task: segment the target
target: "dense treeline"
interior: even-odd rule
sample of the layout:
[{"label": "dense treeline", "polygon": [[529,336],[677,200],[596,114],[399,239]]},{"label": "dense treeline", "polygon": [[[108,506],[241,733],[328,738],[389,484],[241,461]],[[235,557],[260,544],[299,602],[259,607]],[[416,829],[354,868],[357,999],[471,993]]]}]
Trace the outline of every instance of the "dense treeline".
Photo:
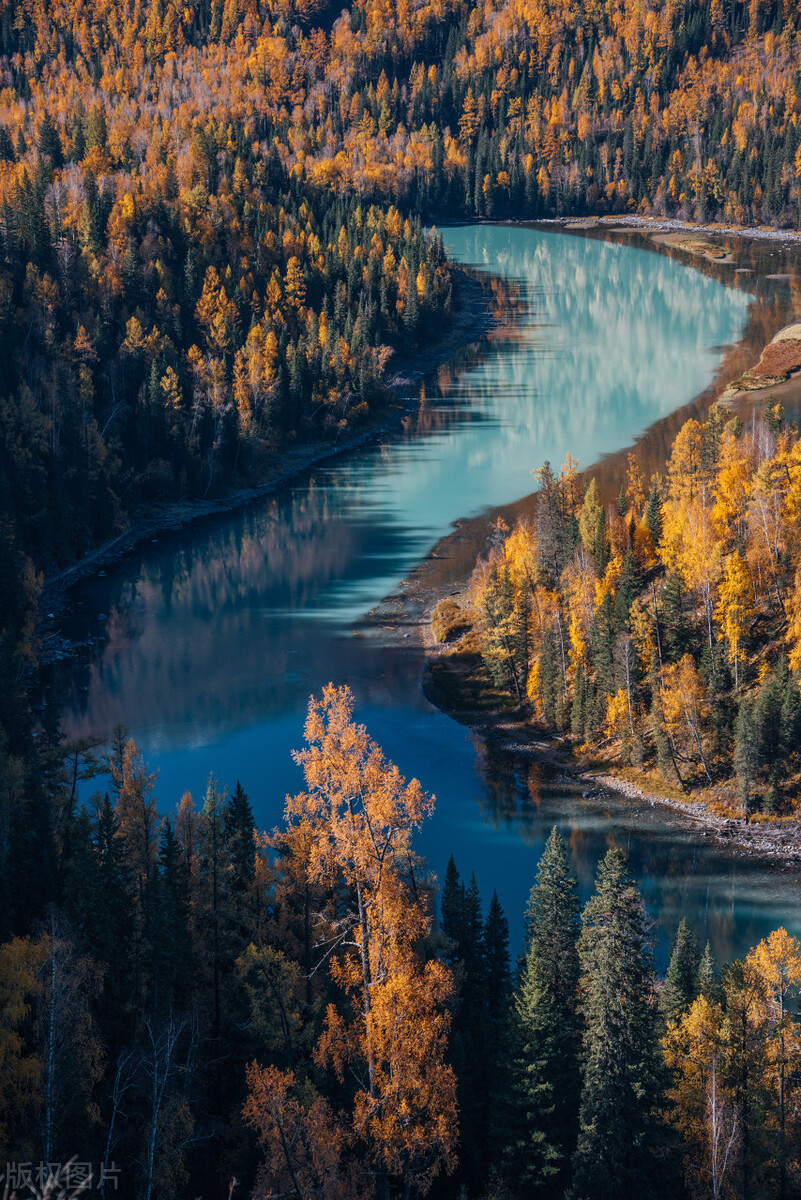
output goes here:
[{"label": "dense treeline", "polygon": [[[676,437],[665,474],[645,483],[633,457],[616,505],[603,508],[594,478],[584,488],[570,459],[557,477],[547,463],[538,473],[541,489],[534,523],[498,531],[489,557],[478,565],[471,581],[470,598],[482,660],[493,682],[546,724],[591,747],[615,743],[625,764],[658,767],[666,780],[684,790],[704,786],[719,809],[782,814],[797,804],[801,719],[801,440],[778,406],[769,406],[766,416],[747,425],[715,405],[705,425],[690,419]],[[464,619],[451,600],[437,615],[441,625]]]},{"label": "dense treeline", "polygon": [[320,195],[304,201],[278,160],[247,159],[249,175],[242,174],[242,159],[215,157],[217,181],[194,188],[195,217],[187,214],[169,176],[152,176],[153,188],[118,207],[87,166],[76,174],[74,229],[61,228],[51,154],[6,202],[0,229],[0,742],[0,871],[9,878],[13,825],[30,826],[30,808],[47,805],[40,761],[31,738],[28,685],[37,660],[36,622],[42,567],[67,564],[135,518],[145,502],[211,495],[233,481],[257,481],[265,458],[298,441],[339,436],[383,401],[385,368],[395,348],[408,349],[446,318],[451,302],[450,278],[440,244],[394,208],[382,209]]},{"label": "dense treeline", "polygon": [[507,920],[494,894],[485,915],[474,876],[465,884],[451,859],[434,920],[436,882],[413,850],[412,835],[432,810],[433,798],[403,778],[354,720],[350,692],[330,686],[309,706],[305,749],[296,755],[307,790],[287,800],[284,825],[268,837],[254,830],[252,807],[239,784],[229,796],[211,779],[200,807],[186,794],[170,817],[157,812],[153,777],[136,746],[119,728],[102,762],[84,748],[75,767],[107,779],[88,806],[74,804],[72,772],[52,778],[58,818],[51,832],[49,897],[36,922],[21,908],[0,943],[0,1160],[10,1163],[18,1198],[32,1194],[40,1163],[61,1164],[53,1194],[68,1196],[90,1169],[92,1191],[156,1199],[251,1195],[340,1200],[463,1194],[480,1197],[681,1197],[790,1195],[799,1187],[801,1040],[794,1002],[801,984],[801,946],[781,929],[721,974],[686,922],[681,923],[664,980],[654,972],[651,923],[622,853],[612,848],[598,868],[595,893],[581,910],[565,847],[555,829],[545,848],[526,910],[524,955],[512,964]]}]

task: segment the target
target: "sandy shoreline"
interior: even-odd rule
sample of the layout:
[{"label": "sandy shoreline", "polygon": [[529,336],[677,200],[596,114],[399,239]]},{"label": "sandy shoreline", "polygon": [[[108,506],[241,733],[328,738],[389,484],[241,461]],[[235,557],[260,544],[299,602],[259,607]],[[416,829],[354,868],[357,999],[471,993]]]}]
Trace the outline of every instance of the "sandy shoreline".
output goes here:
[{"label": "sandy shoreline", "polygon": [[622,215],[591,218],[555,218],[538,221],[538,225],[588,230],[604,230],[611,232],[618,230],[634,230],[642,232],[679,233],[735,236],[739,238],[752,238],[756,240],[779,241],[794,244],[801,244],[801,232],[794,230],[782,230],[770,227],[751,227],[721,224],[696,224],[669,218],[652,218],[633,215]]}]

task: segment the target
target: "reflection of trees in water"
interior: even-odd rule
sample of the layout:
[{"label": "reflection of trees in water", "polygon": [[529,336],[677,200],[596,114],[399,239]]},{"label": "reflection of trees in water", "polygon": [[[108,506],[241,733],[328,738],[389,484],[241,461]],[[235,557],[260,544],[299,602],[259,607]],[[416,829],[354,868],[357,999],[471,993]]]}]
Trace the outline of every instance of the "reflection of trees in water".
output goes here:
[{"label": "reflection of trees in water", "polygon": [[[794,273],[798,251],[781,243],[733,240],[727,247],[735,252],[735,264],[722,266],[699,258],[693,261],[693,271],[716,281],[740,287],[756,298],[749,309],[747,325],[739,342],[727,349],[716,376],[716,387],[652,424],[634,445],[635,458],[646,480],[664,469],[676,433],[690,416],[703,418],[715,395],[728,381],[738,376],[757,361],[766,342],[801,309],[801,276],[787,281],[767,279],[768,274]],[[448,537],[437,549],[437,557],[421,565],[415,576],[420,587],[438,591],[467,577],[477,558],[486,552],[486,542],[498,514],[511,526],[519,519],[533,519],[537,497],[532,493],[515,502],[492,510],[489,514],[460,522],[457,533]],[[582,474],[585,479],[595,476],[603,502],[610,503],[616,499],[625,470],[629,447],[605,456]],[[532,443],[532,466],[537,466],[536,445],[548,437],[547,417],[540,416],[541,424]],[[661,246],[658,254],[687,265],[687,254],[673,247]],[[647,238],[620,234],[619,244],[625,247],[639,240],[643,246],[649,245]],[[597,389],[584,387],[584,401],[592,401]],[[755,405],[762,409],[767,393],[755,393]],[[753,273],[742,277],[734,274],[738,266]],[[467,376],[461,384],[468,393],[473,385]],[[454,383],[449,377],[443,377],[443,392]],[[481,399],[481,389],[473,389],[473,402]],[[654,260],[659,257],[652,247],[646,251]],[[577,235],[571,239],[580,245],[584,239]],[[564,426],[559,412],[559,427]]]},{"label": "reflection of trees in water", "polygon": [[750,298],[742,290],[722,289],[716,279],[658,254],[606,242],[544,235],[523,240],[516,228],[487,226],[452,235],[459,255],[491,272],[508,271],[512,277],[499,284],[491,277],[493,291],[501,294],[498,309],[516,313],[515,320],[493,331],[494,354],[456,381],[457,394],[479,409],[490,394],[501,407],[509,438],[530,444],[533,466],[546,454],[540,447],[562,447],[587,461],[606,445],[610,430],[619,428],[622,416],[631,431],[649,425],[669,397],[689,397],[700,388],[704,352],[731,337],[731,331],[743,323]]},{"label": "reflection of trees in water", "polygon": [[[363,650],[356,639],[332,636],[329,622],[314,617],[329,588],[369,570],[374,557],[401,556],[406,536],[400,528],[387,527],[369,505],[360,506],[357,488],[336,471],[286,497],[265,502],[257,508],[191,531],[148,552],[81,593],[106,612],[105,642],[95,647],[82,672],[70,671],[66,697],[66,731],[72,736],[88,730],[104,733],[120,718],[133,728],[148,723],[154,712],[166,728],[176,723],[202,731],[246,726],[266,714],[295,709],[319,681],[318,676],[347,678]],[[397,682],[400,673],[398,660],[388,657],[385,666],[391,665]],[[363,648],[375,660],[371,646]]]},{"label": "reflection of trees in water", "polygon": [[781,918],[774,908],[783,895],[795,914],[798,899],[793,884],[756,863],[734,859],[723,847],[701,843],[692,829],[672,823],[660,808],[632,808],[628,802],[612,797],[582,796],[580,783],[555,775],[554,770],[526,755],[512,752],[475,736],[476,771],[483,784],[479,802],[484,819],[495,827],[514,831],[533,849],[532,872],[553,824],[557,824],[569,848],[572,868],[579,880],[584,898],[591,893],[598,863],[612,845],[624,849],[642,889],[650,912],[659,922],[659,954],[665,954],[682,916],[686,916],[703,940],[709,940],[717,957],[723,960],[757,943]]}]

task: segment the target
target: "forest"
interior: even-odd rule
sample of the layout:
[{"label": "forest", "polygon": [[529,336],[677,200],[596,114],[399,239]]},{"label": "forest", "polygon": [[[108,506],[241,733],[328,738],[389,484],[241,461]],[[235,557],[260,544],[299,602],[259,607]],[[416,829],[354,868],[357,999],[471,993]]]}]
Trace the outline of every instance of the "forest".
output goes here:
[{"label": "forest", "polygon": [[[412,843],[435,803],[417,780],[406,781],[356,719],[349,689],[330,685],[309,703],[304,748],[296,753],[305,791],[286,799],[283,824],[268,835],[256,832],[250,801],[238,783],[229,794],[212,777],[199,804],[187,793],[169,816],[158,813],[154,775],[121,727],[103,758],[83,748],[80,773],[101,783],[89,803],[76,806],[71,770],[52,777],[58,812],[48,871],[40,876],[38,926],[33,932],[4,931],[0,960],[0,1161],[7,1162],[6,1196],[80,1195],[82,1188],[133,1197],[240,1196],[357,1200],[457,1195],[503,1200],[525,1197],[764,1197],[797,1195],[801,1165],[801,1027],[794,1005],[801,986],[801,944],[781,928],[722,969],[685,919],[677,928],[665,976],[654,970],[655,931],[623,852],[612,847],[598,866],[594,892],[582,906],[568,848],[555,827],[540,858],[526,909],[524,952],[513,960],[507,918],[495,894],[484,906],[474,878],[463,880],[452,857],[441,889]],[[27,907],[16,916],[20,931],[34,914]]]},{"label": "forest", "polygon": [[[43,581],[154,509],[260,482],[291,447],[340,444],[386,411],[392,373],[444,332],[460,299],[435,223],[449,219],[628,214],[783,227],[801,224],[801,33],[796,7],[771,0],[587,0],[356,0],[343,12],[321,0],[0,0],[0,1156],[5,1200],[27,1196],[335,1200],[723,1197],[795,1196],[801,1191],[799,942],[779,928],[739,961],[719,964],[683,921],[663,975],[655,967],[656,935],[623,854],[612,848],[599,867],[594,894],[581,904],[568,849],[554,830],[532,883],[523,953],[516,961],[497,895],[484,902],[452,861],[441,888],[413,844],[435,801],[421,782],[405,780],[355,719],[353,696],[332,684],[310,702],[300,765],[306,790],[288,799],[281,828],[259,832],[247,794],[233,778],[165,813],[144,756],[122,727],[107,747],[90,738],[71,741],[32,712]],[[606,508],[569,461],[558,475],[545,465],[536,524],[499,530],[471,585],[468,634],[489,684],[535,721],[593,753],[601,746],[727,814],[792,816],[801,772],[801,440],[772,406],[747,428],[719,409],[679,433],[665,475],[643,481],[633,465],[617,505]]]},{"label": "forest", "polygon": [[617,759],[641,772],[650,770],[680,794],[703,797],[716,815],[745,815],[747,819],[793,815],[798,805],[801,737],[801,437],[769,400],[766,412],[745,424],[721,405],[714,405],[705,423],[690,419],[675,437],[665,474],[644,480],[633,455],[616,503],[605,509],[594,478],[584,487],[571,458],[557,475],[547,463],[537,472],[541,489],[535,520],[510,530],[499,524],[489,556],[476,565],[465,606],[450,598],[433,614],[440,639],[461,633],[456,652],[476,654],[485,682],[513,700],[543,726],[564,734],[576,749],[601,758],[612,746]]}]

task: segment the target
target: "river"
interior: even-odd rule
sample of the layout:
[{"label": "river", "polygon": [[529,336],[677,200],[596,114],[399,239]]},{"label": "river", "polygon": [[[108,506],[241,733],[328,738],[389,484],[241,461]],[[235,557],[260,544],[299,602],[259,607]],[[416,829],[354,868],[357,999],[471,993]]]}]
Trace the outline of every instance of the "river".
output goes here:
[{"label": "river", "polygon": [[309,470],[276,493],[244,510],[207,520],[139,547],[112,569],[75,587],[63,625],[68,636],[95,641],[52,686],[66,735],[106,734],[121,720],[158,773],[159,806],[169,812],[186,789],[200,803],[210,771],[229,789],[239,778],[250,797],[261,828],[280,823],[284,794],[302,786],[289,752],[301,744],[306,700],[328,680],[351,685],[358,699],[357,714],[390,757],[437,795],[436,813],[416,842],[441,877],[451,852],[464,876],[474,870],[485,902],[496,888],[519,946],[523,908],[545,837],[555,821],[568,839],[583,894],[589,893],[596,862],[612,842],[626,846],[653,916],[662,923],[658,955],[685,913],[723,960],[740,953],[780,922],[801,934],[801,905],[796,880],[741,861],[679,828],[660,810],[586,797],[538,765],[500,757],[426,702],[420,687],[419,659],[354,626],[361,616],[401,582],[457,519],[523,496],[532,489],[531,470],[548,458],[557,468],[571,452],[584,467],[624,445],[708,386],[726,348],[742,336],[754,296],[663,255],[603,240],[513,226],[447,228],[444,239],[458,263],[491,276],[506,322],[467,357],[421,387],[419,407],[396,433]]}]

